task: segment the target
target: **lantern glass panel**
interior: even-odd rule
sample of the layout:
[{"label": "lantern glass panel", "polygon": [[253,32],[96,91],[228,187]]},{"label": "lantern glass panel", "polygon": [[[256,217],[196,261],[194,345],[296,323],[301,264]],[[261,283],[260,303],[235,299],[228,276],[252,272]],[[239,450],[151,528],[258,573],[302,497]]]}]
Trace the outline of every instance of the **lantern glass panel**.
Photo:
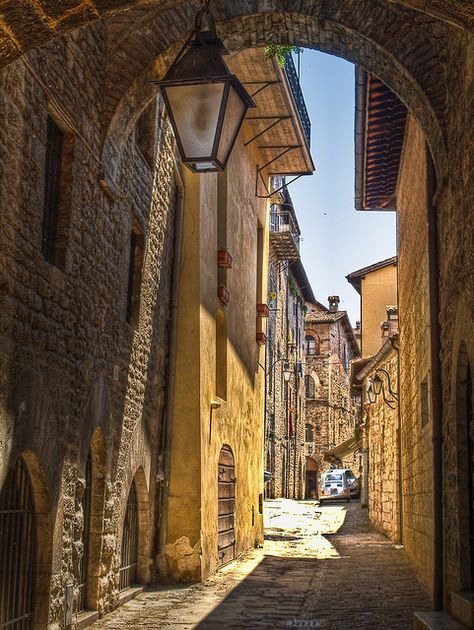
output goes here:
[{"label": "lantern glass panel", "polygon": [[381,377],[377,374],[376,374],[373,379],[373,389],[374,393],[378,396],[381,392],[382,388],[382,382]]},{"label": "lantern glass panel", "polygon": [[224,118],[217,156],[218,160],[224,164],[226,163],[232,148],[234,140],[240,128],[242,120],[247,110],[247,105],[238,94],[232,85],[230,85],[225,117]]},{"label": "lantern glass panel", "polygon": [[201,158],[211,158],[213,146],[215,139],[224,90],[224,83],[207,83],[185,86],[169,86],[165,88],[171,111],[173,115],[177,134],[184,154],[184,159]]}]

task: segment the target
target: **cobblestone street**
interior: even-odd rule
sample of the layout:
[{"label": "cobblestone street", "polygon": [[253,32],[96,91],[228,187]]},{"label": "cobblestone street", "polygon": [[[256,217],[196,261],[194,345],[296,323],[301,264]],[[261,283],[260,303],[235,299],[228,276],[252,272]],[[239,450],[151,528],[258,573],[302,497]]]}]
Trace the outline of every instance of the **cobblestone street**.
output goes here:
[{"label": "cobblestone street", "polygon": [[327,628],[332,630],[377,629],[407,630],[412,627],[412,611],[430,608],[429,601],[413,572],[403,550],[372,530],[367,521],[367,515],[358,502],[318,506],[316,502],[283,500],[268,501],[265,508],[266,530],[264,549],[251,550],[246,557],[228,565],[204,583],[185,587],[167,587],[150,590],[93,625],[96,630],[148,629],[181,630],[196,628],[202,629],[277,628]]}]

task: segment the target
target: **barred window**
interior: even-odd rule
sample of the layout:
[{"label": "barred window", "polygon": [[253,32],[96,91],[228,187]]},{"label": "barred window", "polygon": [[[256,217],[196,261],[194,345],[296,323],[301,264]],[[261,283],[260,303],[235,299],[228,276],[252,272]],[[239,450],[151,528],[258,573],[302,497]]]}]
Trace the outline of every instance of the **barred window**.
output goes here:
[{"label": "barred window", "polygon": [[309,375],[305,375],[305,394],[306,398],[315,398],[316,390],[315,381],[313,377]]}]

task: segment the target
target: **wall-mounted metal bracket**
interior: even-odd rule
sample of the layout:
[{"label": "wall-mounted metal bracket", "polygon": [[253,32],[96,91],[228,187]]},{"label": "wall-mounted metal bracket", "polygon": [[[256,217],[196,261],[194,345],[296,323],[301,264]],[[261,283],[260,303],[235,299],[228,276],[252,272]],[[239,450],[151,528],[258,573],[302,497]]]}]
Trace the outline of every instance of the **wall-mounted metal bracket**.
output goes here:
[{"label": "wall-mounted metal bracket", "polygon": [[274,116],[265,116],[247,117],[246,119],[247,121],[258,120],[273,120],[273,122],[269,124],[266,128],[254,136],[244,144],[244,147],[248,145],[258,138],[266,133],[275,126],[283,120],[287,120],[292,117],[288,115],[280,116],[282,115],[276,115]]},{"label": "wall-mounted metal bracket", "polygon": [[252,99],[258,94],[269,86],[281,83],[281,81],[279,80],[274,80],[270,81],[252,81],[242,82],[243,86],[250,85],[261,85],[261,87],[255,91],[255,92],[250,95]]}]

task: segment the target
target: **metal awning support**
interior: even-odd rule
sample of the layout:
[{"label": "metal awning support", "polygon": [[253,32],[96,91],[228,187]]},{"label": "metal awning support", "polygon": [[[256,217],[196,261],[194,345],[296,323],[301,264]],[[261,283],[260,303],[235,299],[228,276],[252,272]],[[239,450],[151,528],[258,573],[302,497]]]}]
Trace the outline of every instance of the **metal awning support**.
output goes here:
[{"label": "metal awning support", "polygon": [[269,86],[281,83],[281,81],[279,80],[274,80],[270,81],[252,81],[242,82],[242,85],[259,85],[263,86],[250,95],[252,99],[253,98],[258,94]]},{"label": "metal awning support", "polygon": [[275,115],[277,116],[266,116],[250,117],[246,118],[247,121],[258,120],[273,120],[273,122],[269,124],[266,128],[251,138],[251,139],[244,143],[244,147],[248,145],[258,138],[266,133],[275,126],[283,120],[287,120],[292,117],[288,115],[282,116]]}]

